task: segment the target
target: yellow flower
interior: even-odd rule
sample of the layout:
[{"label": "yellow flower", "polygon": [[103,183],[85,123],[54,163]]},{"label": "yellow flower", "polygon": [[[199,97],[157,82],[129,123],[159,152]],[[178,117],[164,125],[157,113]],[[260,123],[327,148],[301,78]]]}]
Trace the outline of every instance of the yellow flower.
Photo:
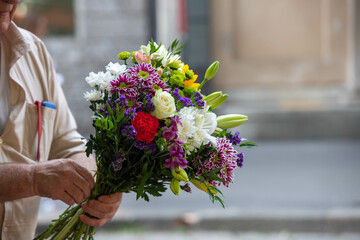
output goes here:
[{"label": "yellow flower", "polygon": [[[198,76],[199,75],[194,74],[193,70],[190,70],[188,65],[187,64],[184,64],[183,68],[182,66],[182,73],[189,79],[185,81],[184,82],[184,86],[185,88],[190,87],[194,87],[196,89],[198,88],[200,84],[194,82],[197,80]],[[186,72],[190,72],[192,74],[186,74]],[[190,79],[189,76],[189,75],[191,75]]]}]

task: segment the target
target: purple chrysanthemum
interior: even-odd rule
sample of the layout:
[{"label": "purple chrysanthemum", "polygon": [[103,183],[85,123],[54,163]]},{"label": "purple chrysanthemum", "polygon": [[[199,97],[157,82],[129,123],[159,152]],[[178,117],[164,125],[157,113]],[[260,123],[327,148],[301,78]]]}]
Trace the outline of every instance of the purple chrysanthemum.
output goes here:
[{"label": "purple chrysanthemum", "polygon": [[110,91],[112,94],[116,92],[119,92],[119,96],[124,95],[127,100],[135,103],[139,93],[138,94],[137,87],[137,82],[124,73],[123,75],[119,75],[119,76],[116,80],[112,80],[110,83],[112,87],[112,89]]},{"label": "purple chrysanthemum", "polygon": [[151,64],[143,63],[136,65],[133,67],[129,68],[128,72],[131,76],[131,80],[132,79],[138,82],[143,82],[143,81],[153,77],[155,75],[159,76],[157,73],[155,68],[153,68]]},{"label": "purple chrysanthemum", "polygon": [[149,80],[143,81],[144,92],[145,91],[146,91],[152,96],[154,96],[157,90],[161,89],[164,91],[169,92],[170,90],[170,88],[168,88],[166,83],[162,81],[159,77],[160,76],[156,74],[154,77],[147,79]]},{"label": "purple chrysanthemum", "polygon": [[[222,168],[219,173],[218,177],[228,182],[223,183],[224,186],[228,187],[229,183],[233,183],[233,172],[237,165],[237,158],[238,160],[237,151],[233,147],[230,141],[225,138],[216,138],[216,145],[217,153],[212,153],[210,159],[201,165],[200,170],[197,174],[199,174],[203,171],[209,172],[217,168]],[[209,183],[215,186],[221,185],[221,182],[214,180],[209,181]]]}]

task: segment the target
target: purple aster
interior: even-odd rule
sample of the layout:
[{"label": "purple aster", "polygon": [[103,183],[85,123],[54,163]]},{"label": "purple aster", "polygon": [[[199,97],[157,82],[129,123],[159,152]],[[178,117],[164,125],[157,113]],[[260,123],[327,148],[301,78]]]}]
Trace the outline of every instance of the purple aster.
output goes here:
[{"label": "purple aster", "polygon": [[175,88],[174,92],[173,90],[173,95],[179,99],[181,99],[181,95],[179,93],[179,89],[177,88]]},{"label": "purple aster", "polygon": [[152,97],[150,95],[146,95],[146,106],[147,110],[151,111],[150,112],[154,111],[154,106],[152,100],[151,102]]},{"label": "purple aster", "polygon": [[244,158],[244,153],[240,152],[242,153],[237,154],[238,160],[237,158],[237,163],[238,167],[242,168],[241,167],[243,166]]},{"label": "purple aster", "polygon": [[134,137],[135,137],[137,133],[135,129],[132,125],[126,125],[121,131],[125,136],[126,134],[126,137],[130,139],[134,139]]},{"label": "purple aster", "polygon": [[180,102],[182,102],[183,103],[185,107],[192,106],[193,106],[191,99],[186,97],[182,97],[180,100]]},{"label": "purple aster", "polygon": [[229,135],[229,139],[232,144],[234,145],[238,145],[240,144],[242,140],[240,136],[238,135],[240,134],[239,131],[236,131],[236,133],[234,135],[232,134]]},{"label": "purple aster", "polygon": [[132,107],[130,107],[126,109],[124,113],[124,115],[128,117],[129,117],[130,115],[131,119],[135,119],[134,118],[136,115],[136,110]]},{"label": "purple aster", "polygon": [[134,147],[135,147],[141,150],[148,148],[150,148],[154,153],[156,150],[156,145],[152,143],[147,144],[146,142],[138,141],[140,140],[135,140],[134,143]]},{"label": "purple aster", "polygon": [[122,167],[122,163],[125,159],[125,155],[123,151],[120,151],[115,154],[114,169],[116,171],[120,171]]}]

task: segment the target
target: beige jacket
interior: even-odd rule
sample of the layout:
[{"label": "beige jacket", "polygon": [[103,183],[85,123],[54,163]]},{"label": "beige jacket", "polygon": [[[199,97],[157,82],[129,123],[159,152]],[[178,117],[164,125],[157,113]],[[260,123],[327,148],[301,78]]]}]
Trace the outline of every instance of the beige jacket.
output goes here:
[{"label": "beige jacket", "polygon": [[[34,101],[48,101],[56,104],[56,110],[42,106],[42,114],[43,126],[40,147],[40,162],[50,159],[65,158],[77,152],[84,151],[84,143],[76,129],[76,123],[69,109],[65,98],[60,86],[57,81],[51,58],[44,45],[39,39],[32,34],[17,27],[13,22],[6,34],[0,35],[1,43],[1,54],[5,54],[6,61],[1,63],[1,71],[7,71],[9,74],[11,94],[11,106],[9,119],[3,133],[0,137],[0,164],[7,163],[37,164],[36,157],[38,145],[37,127],[38,119],[37,108]],[[25,240],[33,238],[37,223],[37,217],[40,198],[36,196],[7,202],[0,202],[0,240]]]}]

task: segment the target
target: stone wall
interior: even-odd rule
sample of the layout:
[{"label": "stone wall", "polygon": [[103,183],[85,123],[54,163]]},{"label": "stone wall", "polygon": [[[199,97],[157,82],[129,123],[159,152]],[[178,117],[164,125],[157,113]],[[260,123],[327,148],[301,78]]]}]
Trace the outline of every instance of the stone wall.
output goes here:
[{"label": "stone wall", "polygon": [[104,71],[104,66],[111,61],[116,61],[118,53],[125,50],[130,51],[136,50],[141,44],[145,44],[150,38],[150,32],[148,24],[149,20],[148,3],[146,0],[106,0],[102,1],[92,0],[74,0],[75,7],[74,12],[76,21],[75,30],[75,35],[71,37],[64,37],[48,38],[44,39],[45,43],[55,62],[57,71],[64,76],[65,80],[63,87],[69,105],[77,121],[79,130],[86,137],[91,131],[91,112],[88,107],[88,102],[83,98],[83,94],[86,90],[90,89],[84,80],[88,73],[92,71],[96,72],[100,71]]}]

